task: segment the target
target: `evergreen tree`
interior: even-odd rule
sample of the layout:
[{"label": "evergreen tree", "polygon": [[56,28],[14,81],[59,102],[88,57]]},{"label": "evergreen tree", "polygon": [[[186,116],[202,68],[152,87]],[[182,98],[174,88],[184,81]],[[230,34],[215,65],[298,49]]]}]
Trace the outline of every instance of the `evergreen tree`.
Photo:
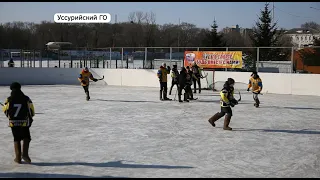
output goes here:
[{"label": "evergreen tree", "polygon": [[[256,27],[253,28],[253,32],[251,36],[250,37],[255,47],[274,47],[278,45],[279,45],[279,39],[284,32],[277,29],[277,23],[272,23],[271,12],[269,9],[269,3],[266,3],[265,6],[264,10],[261,10],[261,14],[258,21],[256,23]],[[281,49],[277,48],[260,48],[259,51],[259,61],[267,61],[284,60],[279,56],[281,53]]]},{"label": "evergreen tree", "polygon": [[214,20],[213,24],[211,26],[211,30],[207,32],[204,40],[203,41],[204,46],[209,47],[223,47],[225,44],[222,39],[222,34],[219,34],[217,30],[218,26],[216,20]]}]

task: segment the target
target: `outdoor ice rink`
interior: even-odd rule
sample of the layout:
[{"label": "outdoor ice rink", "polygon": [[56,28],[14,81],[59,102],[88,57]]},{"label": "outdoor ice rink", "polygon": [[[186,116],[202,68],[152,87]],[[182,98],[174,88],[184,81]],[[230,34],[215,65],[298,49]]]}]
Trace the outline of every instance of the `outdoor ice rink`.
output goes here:
[{"label": "outdoor ice rink", "polygon": [[[320,178],[320,97],[267,94],[260,96],[261,108],[254,108],[251,94],[242,92],[242,100],[233,110],[234,115],[230,124],[234,131],[222,131],[223,118],[216,122],[217,127],[213,128],[207,121],[213,114],[220,110],[218,93],[203,90],[201,94],[194,94],[200,99],[186,103],[180,103],[176,101],[159,102],[159,88],[129,87],[121,87],[97,85],[90,86],[91,98],[89,102],[85,101],[85,95],[81,86],[57,86],[22,86],[23,92],[31,98],[35,106],[36,114],[31,130],[30,156],[33,164],[14,164],[13,139],[10,128],[7,127],[7,119],[4,114],[0,115],[0,177],[60,177],[75,178],[98,177],[126,177],[130,178],[163,177],[198,177],[207,178],[212,177],[239,178],[252,177],[269,178],[273,177]],[[8,86],[0,86],[0,93],[1,103],[11,93]],[[176,90],[174,87],[173,94],[169,97],[173,99]]]}]

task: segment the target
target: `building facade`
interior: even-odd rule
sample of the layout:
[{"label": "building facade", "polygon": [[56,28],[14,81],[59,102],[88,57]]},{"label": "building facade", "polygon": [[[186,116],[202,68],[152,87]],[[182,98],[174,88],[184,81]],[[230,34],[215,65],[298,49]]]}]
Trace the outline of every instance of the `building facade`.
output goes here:
[{"label": "building facade", "polygon": [[309,47],[313,46],[314,40],[320,38],[320,32],[318,32],[302,28],[296,28],[289,30],[285,32],[285,34],[291,37],[292,42],[295,47],[301,48],[305,47]]}]

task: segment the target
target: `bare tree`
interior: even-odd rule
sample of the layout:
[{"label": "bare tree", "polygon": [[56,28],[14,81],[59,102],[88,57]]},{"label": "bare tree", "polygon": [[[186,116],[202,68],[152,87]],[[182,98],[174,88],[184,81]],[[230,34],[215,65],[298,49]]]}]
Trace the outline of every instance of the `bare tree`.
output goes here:
[{"label": "bare tree", "polygon": [[141,24],[145,17],[143,12],[142,11],[139,11],[135,12],[136,19],[138,24]]},{"label": "bare tree", "polygon": [[144,18],[143,18],[145,21],[144,32],[145,30],[145,46],[150,47],[155,45],[155,32],[157,27],[156,24],[156,15],[152,12],[148,13],[145,13]]},{"label": "bare tree", "polygon": [[135,12],[130,12],[128,18],[129,22],[136,22],[136,17]]},{"label": "bare tree", "polygon": [[316,23],[317,22],[309,21],[311,22],[307,22],[301,25],[301,28],[304,28],[312,30],[319,32],[320,32],[320,24]]}]

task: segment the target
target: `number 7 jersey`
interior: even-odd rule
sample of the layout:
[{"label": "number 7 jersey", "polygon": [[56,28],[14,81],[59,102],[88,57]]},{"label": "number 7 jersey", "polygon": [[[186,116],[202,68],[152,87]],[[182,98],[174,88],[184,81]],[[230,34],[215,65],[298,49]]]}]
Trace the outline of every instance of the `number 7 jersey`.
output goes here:
[{"label": "number 7 jersey", "polygon": [[30,126],[32,122],[32,118],[35,114],[34,108],[33,104],[31,100],[28,96],[22,95],[23,96],[12,97],[8,97],[6,100],[4,105],[2,109],[6,116],[8,117],[9,121],[9,125],[10,127],[14,127],[19,126],[26,127]]}]

